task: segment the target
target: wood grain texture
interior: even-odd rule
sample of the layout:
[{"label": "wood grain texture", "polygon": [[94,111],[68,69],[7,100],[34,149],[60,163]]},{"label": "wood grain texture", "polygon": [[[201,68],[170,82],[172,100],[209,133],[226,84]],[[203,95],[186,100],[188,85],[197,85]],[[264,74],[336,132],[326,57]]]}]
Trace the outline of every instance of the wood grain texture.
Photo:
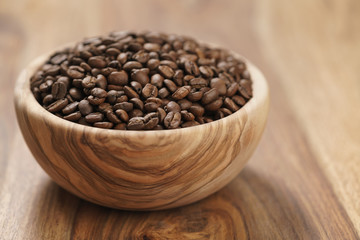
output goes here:
[{"label": "wood grain texture", "polygon": [[215,192],[230,182],[242,169],[254,151],[259,142],[265,126],[269,107],[269,92],[267,82],[259,70],[247,60],[240,57],[247,67],[252,79],[253,96],[245,106],[230,116],[212,123],[188,128],[162,131],[128,131],[111,130],[89,127],[67,121],[55,116],[43,108],[35,99],[30,89],[30,79],[38,69],[53,53],[49,53],[36,59],[22,71],[15,87],[15,107],[19,125],[28,146],[35,158],[45,171],[61,186],[79,197],[104,206],[121,209],[136,210],[156,210],[177,207],[197,201]]},{"label": "wood grain texture", "polygon": [[[235,239],[359,239],[360,223],[360,182],[359,178],[360,120],[360,64],[359,60],[360,44],[360,2],[355,0],[335,1],[308,0],[298,1],[273,0],[239,1],[232,0],[214,1],[193,0],[179,1],[154,0],[116,1],[53,1],[15,0],[11,1],[0,1],[0,81],[2,85],[0,91],[0,239]],[[182,208],[157,212],[137,212],[113,210],[83,201],[55,185],[38,165],[27,148],[16,123],[14,110],[11,106],[15,80],[21,69],[37,56],[67,42],[75,41],[85,36],[90,36],[123,29],[150,29],[189,35],[227,47],[249,58],[263,71],[269,82],[271,93],[271,102],[268,123],[258,149],[242,172],[229,184],[218,192],[199,202]]]}]

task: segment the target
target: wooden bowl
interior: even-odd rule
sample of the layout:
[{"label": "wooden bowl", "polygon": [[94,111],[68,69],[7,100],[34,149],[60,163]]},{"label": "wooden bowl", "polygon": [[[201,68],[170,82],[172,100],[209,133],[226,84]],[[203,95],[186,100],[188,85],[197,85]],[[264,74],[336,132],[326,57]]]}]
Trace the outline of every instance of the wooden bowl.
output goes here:
[{"label": "wooden bowl", "polygon": [[85,126],[62,119],[45,110],[35,99],[30,89],[30,78],[37,69],[50,55],[46,54],[36,59],[20,74],[15,87],[15,105],[18,122],[27,144],[38,163],[57,184],[79,197],[100,205],[114,208],[132,210],[155,210],[172,208],[188,204],[204,198],[220,189],[227,184],[241,171],[253,152],[258,143],[263,132],[268,112],[269,102],[268,86],[265,79],[259,70],[247,60],[241,57],[246,63],[251,74],[253,82],[253,98],[237,112],[220,120],[197,126],[182,129],[147,131],[111,130]]}]

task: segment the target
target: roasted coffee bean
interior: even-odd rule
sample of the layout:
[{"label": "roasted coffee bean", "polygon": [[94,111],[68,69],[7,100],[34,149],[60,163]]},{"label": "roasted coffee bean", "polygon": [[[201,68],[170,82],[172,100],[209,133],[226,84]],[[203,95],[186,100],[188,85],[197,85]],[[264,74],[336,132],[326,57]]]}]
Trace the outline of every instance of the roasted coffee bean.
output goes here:
[{"label": "roasted coffee bean", "polygon": [[174,70],[168,66],[164,65],[160,65],[158,68],[159,71],[161,75],[165,78],[170,79],[172,78],[174,74]]},{"label": "roasted coffee bean", "polygon": [[103,68],[107,65],[106,62],[103,57],[99,56],[93,56],[95,57],[91,57],[88,59],[88,63],[91,67],[95,68],[99,68],[99,69]]},{"label": "roasted coffee bean", "polygon": [[225,117],[240,109],[253,96],[251,76],[244,62],[231,55],[228,51],[218,48],[214,49],[187,37],[146,32],[137,33],[133,32],[122,33],[114,32],[107,36],[98,37],[87,39],[71,47],[53,54],[34,74],[30,80],[30,86],[36,100],[56,116],[84,125],[102,128],[150,130],[171,129],[183,127],[188,127],[211,122]]},{"label": "roasted coffee bean", "polygon": [[91,113],[85,116],[85,120],[89,123],[101,122],[102,121],[104,117],[102,113],[98,112],[94,112],[96,113]]},{"label": "roasted coffee bean", "polygon": [[215,88],[213,88],[208,91],[204,93],[202,98],[201,101],[202,104],[206,105],[216,100],[217,98],[218,100],[219,95],[218,90]]},{"label": "roasted coffee bean", "polygon": [[73,102],[69,104],[64,108],[62,109],[62,113],[65,115],[67,115],[76,111],[78,106],[79,102]]},{"label": "roasted coffee bean", "polygon": [[142,68],[142,64],[140,62],[134,61],[128,61],[130,62],[126,62],[123,66],[123,68],[124,70],[129,72],[134,69],[138,69]]},{"label": "roasted coffee bean", "polygon": [[143,87],[148,83],[149,83],[149,77],[147,73],[143,70],[134,70],[131,74],[131,79],[134,81],[136,81],[140,83]]},{"label": "roasted coffee bean", "polygon": [[143,117],[134,117],[130,119],[127,125],[127,128],[130,130],[139,130],[143,129],[145,125],[145,121]]},{"label": "roasted coffee bean", "polygon": [[95,127],[107,129],[109,129],[113,127],[113,123],[109,122],[96,122],[92,125]]},{"label": "roasted coffee bean", "polygon": [[188,100],[186,99],[182,99],[178,101],[178,103],[180,106],[181,110],[188,110],[192,105],[192,103]]},{"label": "roasted coffee bean", "polygon": [[226,94],[227,90],[225,83],[222,79],[218,78],[213,78],[210,82],[210,87],[212,88],[216,88],[218,91],[219,95],[223,96],[224,95]]},{"label": "roasted coffee bean", "polygon": [[237,112],[235,111],[239,110],[239,107],[229,98],[225,98],[224,102],[224,106],[233,112]]},{"label": "roasted coffee bean", "polygon": [[52,88],[51,93],[53,95],[54,99],[58,100],[63,98],[65,97],[67,93],[67,89],[66,85],[62,82],[54,82],[56,83],[52,84]]},{"label": "roasted coffee bean", "polygon": [[203,115],[205,111],[205,109],[201,106],[199,104],[195,104],[191,106],[188,111],[194,114],[194,116],[199,117],[203,116]]},{"label": "roasted coffee bean", "polygon": [[153,97],[157,97],[158,93],[158,89],[154,85],[147,83],[149,84],[146,84],[142,90],[142,96],[145,98]]},{"label": "roasted coffee bean", "polygon": [[127,102],[124,102],[120,103],[116,103],[113,108],[115,109],[113,110],[121,109],[126,110],[124,111],[128,112],[133,110],[133,103]]},{"label": "roasted coffee bean", "polygon": [[176,84],[172,81],[168,79],[166,79],[165,78],[164,83],[167,88],[168,89],[172,92],[174,92],[178,89],[177,88]]},{"label": "roasted coffee bean", "polygon": [[68,99],[64,98],[66,99],[60,99],[54,102],[47,107],[47,110],[53,113],[55,113],[61,111],[68,103]]},{"label": "roasted coffee bean", "polygon": [[83,94],[82,94],[81,90],[80,90],[77,88],[71,88],[69,91],[70,96],[75,100],[79,101],[80,100],[83,98]]},{"label": "roasted coffee bean", "polygon": [[89,76],[85,77],[82,81],[82,87],[87,88],[91,88],[95,87],[96,83],[96,78],[91,76]]},{"label": "roasted coffee bean", "polygon": [[138,98],[134,98],[130,99],[130,101],[133,105],[135,109],[136,108],[142,110],[144,109],[144,102]]},{"label": "roasted coffee bean", "polygon": [[88,100],[81,100],[78,105],[79,110],[81,114],[85,116],[86,115],[91,114],[89,113],[93,112],[93,108],[91,104],[90,104]]},{"label": "roasted coffee bean", "polygon": [[71,113],[67,115],[64,116],[65,121],[66,120],[73,121],[73,122],[78,121],[81,117],[82,116],[80,112],[78,110],[77,112]]},{"label": "roasted coffee bean", "polygon": [[209,111],[215,111],[217,110],[222,106],[223,102],[222,98],[220,98],[216,100],[206,105],[205,104],[205,109]]},{"label": "roasted coffee bean", "polygon": [[166,116],[164,120],[164,126],[169,129],[174,129],[178,127],[180,125],[181,121],[181,116],[180,112],[169,112]]}]

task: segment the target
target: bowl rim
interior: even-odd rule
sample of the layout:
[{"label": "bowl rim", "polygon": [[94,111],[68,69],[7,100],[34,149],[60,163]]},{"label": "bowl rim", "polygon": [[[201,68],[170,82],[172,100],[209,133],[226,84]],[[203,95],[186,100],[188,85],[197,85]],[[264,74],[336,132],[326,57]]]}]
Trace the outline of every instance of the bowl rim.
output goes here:
[{"label": "bowl rim", "polygon": [[[46,62],[49,57],[57,51],[62,50],[65,48],[74,46],[77,42],[70,42],[37,57],[33,60],[22,70],[15,83],[14,96],[15,108],[17,109],[21,106],[29,113],[39,118],[44,118],[45,120],[58,128],[70,128],[76,131],[86,132],[90,134],[102,134],[129,137],[139,137],[155,135],[158,137],[164,137],[167,135],[191,133],[195,131],[201,132],[202,129],[216,127],[227,122],[235,122],[239,119],[242,119],[247,113],[251,113],[259,104],[265,104],[269,96],[269,88],[266,80],[262,73],[251,61],[239,54],[231,50],[223,48],[231,54],[245,63],[247,69],[250,73],[252,83],[253,95],[251,99],[237,111],[221,119],[211,122],[185,128],[156,130],[128,130],[106,129],[83,125],[78,123],[63,119],[48,111],[35,99],[30,87],[30,78],[40,66]],[[222,48],[215,44],[197,41],[213,48]]]}]

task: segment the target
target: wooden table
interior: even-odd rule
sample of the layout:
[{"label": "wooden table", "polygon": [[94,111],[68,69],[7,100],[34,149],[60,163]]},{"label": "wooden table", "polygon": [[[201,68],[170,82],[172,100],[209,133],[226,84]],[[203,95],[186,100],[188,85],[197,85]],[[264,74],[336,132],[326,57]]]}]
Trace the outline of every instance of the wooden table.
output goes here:
[{"label": "wooden table", "polygon": [[[360,239],[360,15],[360,2],[355,0],[334,1],[306,0],[301,1],[269,0],[246,1],[228,0],[218,1],[192,0],[174,1],[148,1],[144,0],[126,1],[64,1],[6,0],[0,2],[0,111],[0,239]],[[12,103],[14,82],[19,72],[31,59],[61,44],[110,31],[125,29],[149,29],[191,35],[197,38],[225,46],[246,56],[262,69],[271,86],[271,107],[268,124],[260,145],[248,165],[234,181],[217,193],[197,203],[178,209],[156,212],[128,212],[109,209],[86,202],[72,195],[55,185],[36,163],[25,144],[16,122]]]}]

